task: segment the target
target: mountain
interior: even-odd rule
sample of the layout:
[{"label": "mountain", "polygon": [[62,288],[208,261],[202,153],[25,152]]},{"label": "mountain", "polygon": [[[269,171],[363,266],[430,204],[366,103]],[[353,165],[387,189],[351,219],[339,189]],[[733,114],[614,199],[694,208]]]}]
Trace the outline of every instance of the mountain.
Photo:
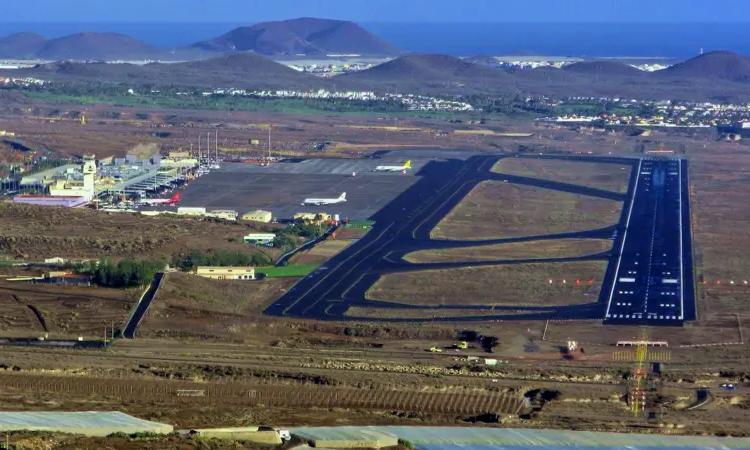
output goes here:
[{"label": "mountain", "polygon": [[491,67],[499,67],[500,63],[497,58],[493,57],[494,56],[483,54],[479,54],[481,55],[476,55],[464,58],[463,60],[471,63],[483,65]]},{"label": "mountain", "polygon": [[38,49],[42,47],[46,41],[44,37],[36,33],[30,32],[24,32],[8,35],[0,40],[0,57],[9,58],[24,58],[34,56]]},{"label": "mountain", "polygon": [[343,82],[352,83],[359,86],[404,92],[413,91],[434,94],[452,92],[478,92],[505,93],[513,82],[512,77],[501,70],[469,62],[453,56],[437,54],[409,54],[364,70],[337,76],[333,79],[336,83]]},{"label": "mountain", "polygon": [[193,44],[193,48],[218,52],[251,51],[268,55],[322,55],[334,53],[343,54],[394,55],[401,53],[396,47],[384,41],[355,23],[346,21],[310,18],[301,18],[291,20],[259,23],[250,27],[240,27],[216,38]]},{"label": "mountain", "polygon": [[619,77],[624,77],[641,76],[646,73],[632,66],[623,63],[612,61],[585,61],[573,63],[563,67],[562,70],[566,72],[579,75],[590,76]]},{"label": "mountain", "polygon": [[323,88],[327,86],[326,80],[290,68],[261,56],[249,52],[204,60],[179,63],[152,63],[143,65],[106,63],[102,62],[90,63],[63,61],[46,64],[41,64],[29,69],[17,69],[13,73],[20,75],[55,80],[87,80],[105,83],[152,84],[170,84],[186,86],[219,87],[230,87],[249,89],[304,89]]},{"label": "mountain", "polygon": [[337,79],[368,80],[398,80],[453,81],[477,79],[488,79],[501,80],[507,77],[502,71],[481,65],[469,62],[453,56],[437,54],[409,54],[378,65],[368,69],[339,76]]},{"label": "mountain", "polygon": [[100,33],[86,32],[71,35],[47,41],[34,55],[40,59],[53,60],[71,59],[80,60],[130,60],[157,59],[163,55],[162,51],[134,38],[124,35],[113,33]]},{"label": "mountain", "polygon": [[696,78],[719,79],[740,82],[750,82],[750,59],[741,55],[732,52],[724,51],[712,51],[653,73],[657,76],[662,77],[687,79],[690,78]]},{"label": "mountain", "polygon": [[510,72],[516,78],[525,82],[550,84],[565,83],[575,83],[585,81],[584,78],[555,67],[546,66],[548,67],[539,67],[531,69],[517,70]]}]

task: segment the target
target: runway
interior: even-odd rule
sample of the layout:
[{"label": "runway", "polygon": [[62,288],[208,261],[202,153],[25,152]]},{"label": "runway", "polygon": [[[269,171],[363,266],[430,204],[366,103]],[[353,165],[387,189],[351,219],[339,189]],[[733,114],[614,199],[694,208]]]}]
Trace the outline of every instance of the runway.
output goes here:
[{"label": "runway", "polygon": [[[421,319],[400,319],[396,310],[407,308],[432,309],[455,309],[455,307],[415,307],[403,304],[378,302],[366,299],[364,295],[382,274],[402,271],[421,270],[439,267],[429,264],[412,264],[403,260],[403,255],[415,250],[469,246],[537,239],[553,239],[581,237],[615,239],[615,250],[622,239],[628,210],[624,208],[619,224],[597,230],[586,230],[555,235],[500,239],[483,241],[445,241],[429,239],[429,233],[477,184],[487,180],[495,180],[614,200],[629,206],[636,188],[639,160],[630,158],[585,157],[571,156],[543,156],[542,158],[577,160],[630,165],[632,169],[631,183],[627,194],[577,185],[525,177],[494,173],[489,170],[502,156],[473,156],[465,161],[454,159],[434,161],[427,164],[420,170],[418,181],[371,217],[377,223],[367,234],[296,285],[266,309],[266,315],[315,318],[324,320],[443,321],[464,321],[551,319],[604,319],[609,292],[603,289],[598,300],[586,305],[537,307],[475,305],[461,309],[498,310],[498,315],[486,315]],[[344,315],[351,306],[382,308],[386,306],[394,310],[394,317],[385,319],[359,318]],[[619,250],[575,258],[555,258],[546,262],[559,262],[571,260],[610,260],[609,268],[619,256]],[[528,263],[534,261],[524,260],[442,263],[439,268],[453,268],[479,265]],[[502,315],[502,309],[514,309],[513,315]]]},{"label": "runway", "polygon": [[630,204],[623,234],[619,241],[619,253],[614,269],[606,281],[609,289],[605,322],[623,324],[680,325],[686,320],[695,320],[695,306],[691,240],[687,161],[681,160],[657,160],[645,159],[640,162],[635,192]]}]

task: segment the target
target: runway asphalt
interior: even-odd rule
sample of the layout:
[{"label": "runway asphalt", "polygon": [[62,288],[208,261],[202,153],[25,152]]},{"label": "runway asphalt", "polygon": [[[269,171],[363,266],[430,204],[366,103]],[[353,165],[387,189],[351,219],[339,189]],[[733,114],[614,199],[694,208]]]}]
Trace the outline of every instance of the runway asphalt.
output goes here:
[{"label": "runway asphalt", "polygon": [[[298,162],[283,162],[265,166],[246,164],[227,164],[220,169],[216,169],[192,182],[182,195],[182,203],[178,206],[236,210],[241,214],[251,210],[260,209],[271,211],[277,219],[290,219],[298,212],[324,212],[351,219],[367,219],[404,191],[410,188],[419,178],[415,175],[426,164],[435,159],[426,151],[422,157],[401,158],[386,156],[379,159],[305,159]],[[310,206],[301,204],[305,198],[336,198],[340,196],[345,191],[347,202],[326,206]],[[378,165],[402,165],[408,159],[412,159],[412,168],[405,173],[373,172]]]},{"label": "runway asphalt", "polygon": [[614,247],[619,246],[619,255],[606,282],[609,289],[605,323],[664,325],[680,325],[686,320],[695,320],[695,308],[691,239],[687,170],[687,161],[645,159],[640,162],[634,197],[629,207],[623,234]]},{"label": "runway asphalt", "polygon": [[[624,194],[576,185],[531,178],[492,173],[490,169],[501,156],[471,156],[467,161],[454,159],[433,161],[425,165],[419,173],[420,179],[372,216],[377,223],[367,234],[300,282],[266,309],[265,314],[280,316],[312,318],[326,320],[406,321],[410,322],[435,321],[463,321],[554,319],[603,319],[609,298],[608,289],[603,289],[598,300],[586,305],[543,307],[493,306],[499,313],[494,315],[408,319],[398,318],[397,309],[416,308],[405,304],[367,300],[364,295],[382,274],[438,267],[430,264],[412,265],[401,258],[406,253],[422,249],[480,245],[536,239],[554,239],[576,237],[610,238],[615,240],[615,250],[622,241],[629,208],[624,208],[620,223],[608,228],[555,235],[478,241],[442,241],[429,239],[429,232],[444,217],[480,182],[487,180],[500,180],[583,195],[595,196],[624,202],[628,206],[635,191],[638,177],[638,159],[620,158],[564,156],[541,156],[547,158],[632,165],[632,174],[628,193]],[[394,317],[381,319],[359,318],[344,315],[351,306],[374,307],[387,307],[394,310]],[[439,265],[442,269],[479,265],[528,263],[528,259],[512,261],[486,261],[479,263],[444,263]],[[619,250],[573,259],[596,260],[610,260],[609,268],[619,256]],[[478,305],[460,309],[490,309],[490,305]],[[505,309],[512,309],[514,314],[504,316],[501,312]],[[527,310],[528,314],[516,314],[520,310]],[[569,257],[550,261],[567,261]],[[671,322],[656,325],[675,325]],[[444,307],[436,307],[432,309],[452,309]]]}]

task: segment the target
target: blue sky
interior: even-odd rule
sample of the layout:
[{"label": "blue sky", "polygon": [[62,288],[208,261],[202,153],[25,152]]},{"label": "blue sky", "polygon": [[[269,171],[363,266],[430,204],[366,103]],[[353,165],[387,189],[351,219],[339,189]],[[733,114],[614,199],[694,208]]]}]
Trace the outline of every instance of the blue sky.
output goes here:
[{"label": "blue sky", "polygon": [[250,24],[265,20],[277,20],[305,16],[352,20],[360,22],[622,22],[637,23],[688,22],[750,22],[750,8],[747,0],[458,0],[132,0],[28,0],[24,1],[0,0],[0,22],[244,22]]}]

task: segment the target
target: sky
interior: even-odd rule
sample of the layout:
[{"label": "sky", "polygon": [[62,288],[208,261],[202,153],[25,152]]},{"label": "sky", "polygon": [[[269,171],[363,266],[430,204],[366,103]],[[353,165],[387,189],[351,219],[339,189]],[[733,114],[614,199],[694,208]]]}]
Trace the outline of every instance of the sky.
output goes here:
[{"label": "sky", "polygon": [[[286,19],[304,16],[370,22],[586,22],[653,23],[708,22],[738,23],[750,21],[750,8],[746,0],[454,0],[162,0],[0,0],[0,22],[219,22],[252,24],[261,21]],[[0,35],[5,34],[0,26]]]}]

